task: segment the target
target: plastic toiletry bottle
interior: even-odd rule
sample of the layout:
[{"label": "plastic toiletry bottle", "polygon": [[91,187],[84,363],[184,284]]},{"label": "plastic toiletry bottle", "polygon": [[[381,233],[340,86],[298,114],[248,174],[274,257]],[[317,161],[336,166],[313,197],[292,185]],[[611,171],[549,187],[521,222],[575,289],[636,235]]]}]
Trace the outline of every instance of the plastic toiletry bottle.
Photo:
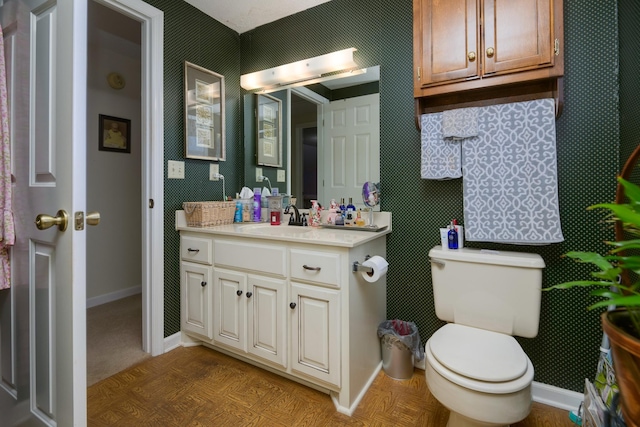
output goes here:
[{"label": "plastic toiletry bottle", "polygon": [[239,201],[236,202],[236,203],[234,219],[234,222],[241,222],[243,221],[242,217],[242,213],[243,207],[241,202]]},{"label": "plastic toiletry bottle", "polygon": [[254,210],[253,215],[253,221],[256,222],[260,222],[261,220],[261,189],[257,187],[255,188],[254,189],[254,201],[253,206]]},{"label": "plastic toiletry bottle", "polygon": [[456,230],[455,226],[452,221],[449,227],[448,236],[448,248],[451,249],[458,249],[458,234]]}]

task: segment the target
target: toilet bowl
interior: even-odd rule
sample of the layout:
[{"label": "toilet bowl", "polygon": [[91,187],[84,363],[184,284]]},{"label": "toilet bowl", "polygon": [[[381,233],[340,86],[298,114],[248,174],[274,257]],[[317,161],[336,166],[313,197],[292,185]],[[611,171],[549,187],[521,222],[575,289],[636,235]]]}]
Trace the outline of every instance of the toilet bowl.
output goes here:
[{"label": "toilet bowl", "polygon": [[436,332],[425,344],[425,373],[427,385],[433,396],[451,411],[447,427],[496,426],[507,426],[522,420],[529,414],[531,407],[531,387],[534,371],[532,364],[515,339],[511,336],[456,324],[447,324]]},{"label": "toilet bowl", "polygon": [[524,420],[530,412],[532,399],[531,385],[534,377],[533,365],[514,336],[533,338],[538,334],[543,262],[539,255],[515,252],[473,249],[447,250],[437,245],[430,252],[434,304],[438,318],[448,322],[431,336],[425,346],[425,374],[428,387],[435,398],[451,411],[447,427],[504,426]]}]

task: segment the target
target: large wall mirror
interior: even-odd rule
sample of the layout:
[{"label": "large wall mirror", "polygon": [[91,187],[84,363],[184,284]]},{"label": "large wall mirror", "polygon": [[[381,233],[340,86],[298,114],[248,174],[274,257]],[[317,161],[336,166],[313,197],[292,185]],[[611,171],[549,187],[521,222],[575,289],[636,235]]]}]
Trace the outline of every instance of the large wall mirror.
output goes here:
[{"label": "large wall mirror", "polygon": [[[364,207],[361,196],[362,186],[365,181],[380,182],[380,154],[379,93],[380,67],[368,67],[363,73],[348,76],[342,75],[313,84],[289,88],[268,93],[273,97],[282,101],[282,130],[283,164],[281,168],[262,167],[263,175],[269,178],[274,187],[297,198],[297,207],[309,208],[312,200],[317,200],[324,206],[328,206],[331,199],[348,201],[351,197],[356,206]],[[255,135],[253,113],[256,104],[251,94],[244,97],[245,108],[245,150],[255,150],[256,142],[246,138]],[[255,158],[245,156],[245,181],[252,184],[255,180]],[[277,171],[286,177],[285,182],[277,181]]]}]

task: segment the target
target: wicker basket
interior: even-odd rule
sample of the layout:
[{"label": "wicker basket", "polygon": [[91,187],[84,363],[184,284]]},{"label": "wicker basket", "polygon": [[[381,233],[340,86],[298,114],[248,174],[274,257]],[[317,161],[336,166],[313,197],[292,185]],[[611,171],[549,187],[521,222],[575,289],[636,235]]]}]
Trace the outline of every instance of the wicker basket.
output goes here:
[{"label": "wicker basket", "polygon": [[235,211],[235,203],[232,201],[209,201],[205,202],[184,202],[183,207],[188,227],[203,227],[227,224],[232,224]]}]

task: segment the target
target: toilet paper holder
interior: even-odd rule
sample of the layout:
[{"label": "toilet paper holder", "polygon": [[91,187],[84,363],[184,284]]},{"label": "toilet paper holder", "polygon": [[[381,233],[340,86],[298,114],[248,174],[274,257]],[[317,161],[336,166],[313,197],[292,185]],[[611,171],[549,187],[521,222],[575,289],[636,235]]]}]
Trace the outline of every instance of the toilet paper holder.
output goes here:
[{"label": "toilet paper holder", "polygon": [[[356,260],[353,264],[352,270],[354,273],[357,272],[366,272],[370,274],[373,273],[373,268],[371,267],[364,266],[357,261]],[[370,255],[366,255],[364,261],[368,260],[368,259],[372,257]]]}]

